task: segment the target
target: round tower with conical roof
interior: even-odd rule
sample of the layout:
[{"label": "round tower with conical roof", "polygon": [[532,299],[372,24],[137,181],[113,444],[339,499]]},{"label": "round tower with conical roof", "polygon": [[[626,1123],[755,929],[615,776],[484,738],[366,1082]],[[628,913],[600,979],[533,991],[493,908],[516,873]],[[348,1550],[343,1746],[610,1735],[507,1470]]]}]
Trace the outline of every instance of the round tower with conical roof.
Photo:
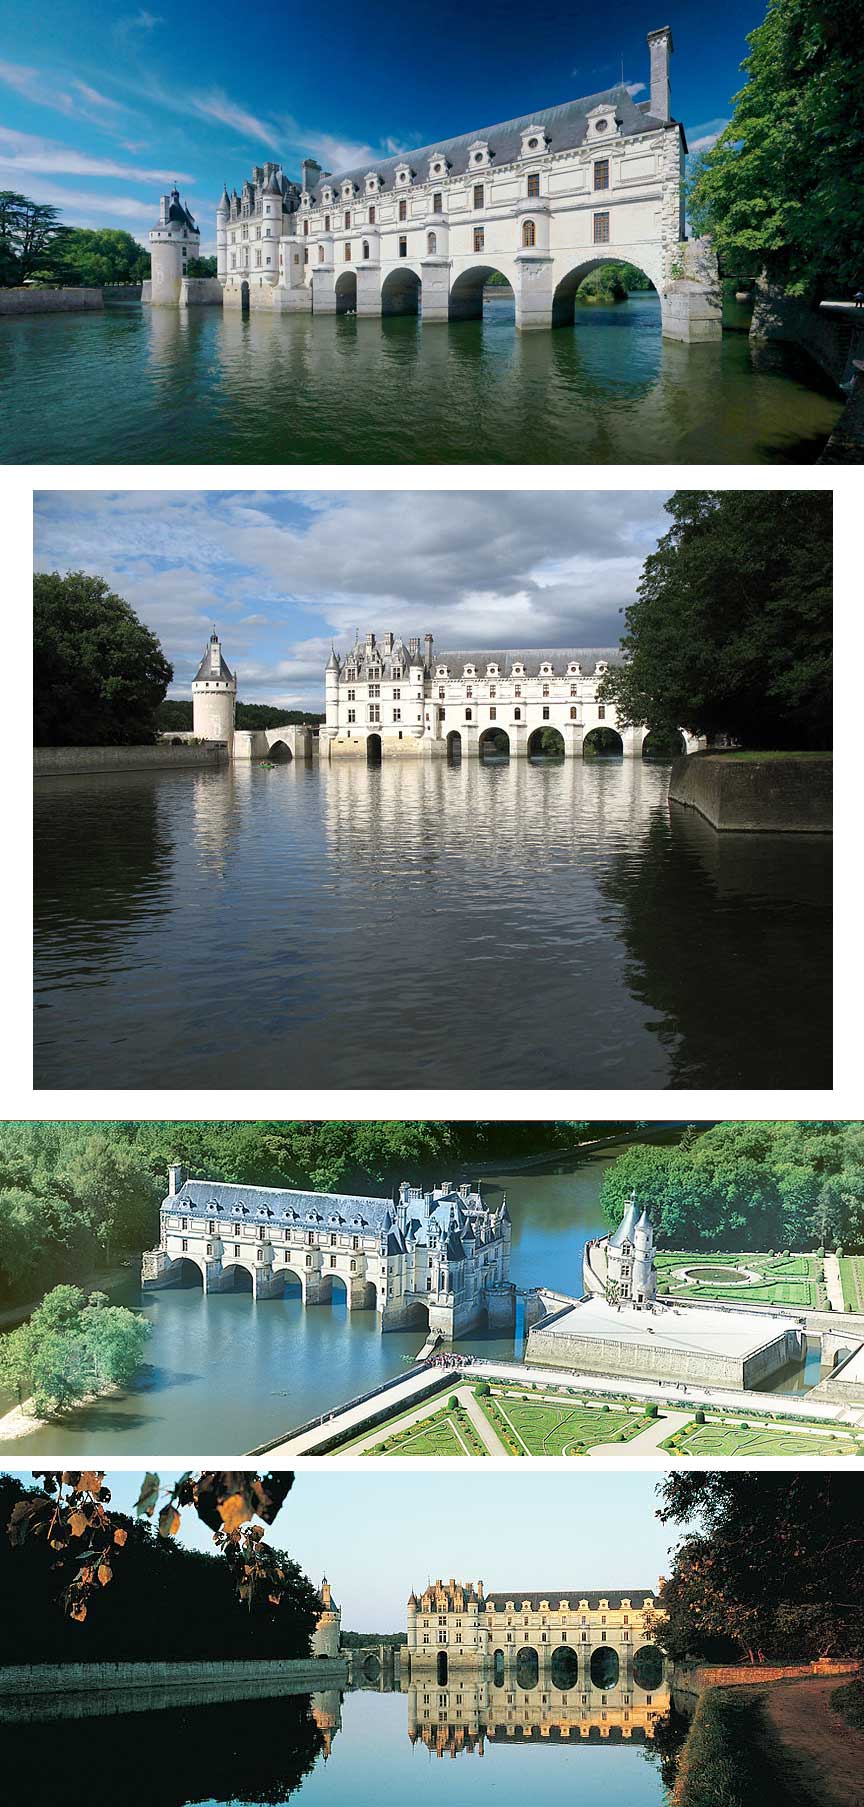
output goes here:
[{"label": "round tower with conical roof", "polygon": [[151,268],[149,295],[150,305],[179,306],[181,280],[187,273],[189,260],[198,257],[200,252],[200,232],[190,211],[181,201],[177,186],[161,198],[159,222],[149,233]]},{"label": "round tower with conical roof", "polygon": [[237,681],[224,659],[215,625],[192,684],[193,708],[193,732],[199,738],[227,743],[229,757],[233,756]]},{"label": "round tower with conical roof", "polygon": [[223,283],[227,280],[228,270],[228,225],[230,213],[230,198],[226,187],[223,183],[223,191],[216,209],[217,279]]},{"label": "round tower with conical roof", "polygon": [[338,1657],[339,1653],[341,1632],[341,1610],[333,1599],[328,1579],[324,1575],[319,1590],[322,1607],[312,1638],[311,1653],[314,1657]]}]

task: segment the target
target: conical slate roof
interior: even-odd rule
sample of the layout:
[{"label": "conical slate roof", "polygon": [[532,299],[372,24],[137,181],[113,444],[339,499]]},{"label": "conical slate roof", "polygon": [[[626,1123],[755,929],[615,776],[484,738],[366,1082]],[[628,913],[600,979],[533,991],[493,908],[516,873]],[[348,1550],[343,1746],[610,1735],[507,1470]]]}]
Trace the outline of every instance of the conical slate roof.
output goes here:
[{"label": "conical slate roof", "polygon": [[635,1230],[639,1215],[639,1210],[634,1196],[631,1196],[627,1209],[618,1228],[610,1238],[610,1246],[618,1248],[622,1246],[624,1242],[633,1242]]},{"label": "conical slate roof", "polygon": [[210,649],[217,636],[213,635],[208,643],[195,676],[192,682],[207,681],[234,681],[234,675],[228,667],[220,648],[220,662],[218,674],[211,669],[210,656]]}]

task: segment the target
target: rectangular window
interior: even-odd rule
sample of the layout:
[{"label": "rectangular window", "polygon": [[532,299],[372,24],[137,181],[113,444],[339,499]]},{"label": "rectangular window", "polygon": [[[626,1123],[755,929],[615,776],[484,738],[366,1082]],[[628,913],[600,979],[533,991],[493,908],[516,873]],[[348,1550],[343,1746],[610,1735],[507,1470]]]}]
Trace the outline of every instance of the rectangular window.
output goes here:
[{"label": "rectangular window", "polygon": [[324,219],[324,231],[329,232],[331,228],[331,219],[329,214],[325,214]]},{"label": "rectangular window", "polygon": [[349,708],[347,717],[349,725],[356,723],[356,710],[352,708]]},{"label": "rectangular window", "polygon": [[400,236],[399,241],[399,257],[407,257],[407,238],[403,236]]},{"label": "rectangular window", "polygon": [[395,723],[401,721],[401,709],[397,707],[393,711],[393,719]]},{"label": "rectangular window", "polygon": [[527,196],[530,198],[537,198],[540,194],[540,179],[539,172],[533,172],[528,175],[527,180]]},{"label": "rectangular window", "polygon": [[308,237],[309,233],[309,223],[308,219],[303,221],[303,233],[304,237]]},{"label": "rectangular window", "polygon": [[610,239],[610,217],[608,212],[594,214],[593,227],[593,235],[594,243],[608,243]]},{"label": "rectangular window", "polygon": [[608,158],[594,161],[594,190],[607,190],[610,184],[609,179],[610,164]]},{"label": "rectangular window", "polygon": [[368,218],[369,224],[375,225],[376,221],[376,209],[374,205],[369,207],[368,214]]},{"label": "rectangular window", "polygon": [[542,709],[542,718],[545,722],[550,719],[550,710],[548,705],[544,705]]},{"label": "rectangular window", "polygon": [[350,209],[346,209],[344,213],[344,225],[345,229],[350,229],[351,223],[351,214]]},{"label": "rectangular window", "polygon": [[475,253],[484,251],[485,238],[484,229],[480,228],[475,228],[473,238],[473,247]]},{"label": "rectangular window", "polygon": [[606,713],[604,704],[598,704],[598,719],[602,720],[605,719],[605,713]]},{"label": "rectangular window", "polygon": [[[309,251],[308,247],[304,249],[304,266],[308,265],[309,261]],[[260,265],[261,258],[259,252],[257,260]]]},{"label": "rectangular window", "polygon": [[346,242],[344,249],[344,261],[351,261],[351,246],[350,242]]},{"label": "rectangular window", "polygon": [[403,221],[407,220],[407,201],[403,199],[399,201],[398,208],[398,217],[399,221]]},{"label": "rectangular window", "polygon": [[435,213],[442,213],[442,193],[434,193],[432,200],[432,211]]},{"label": "rectangular window", "polygon": [[438,718],[439,722],[445,720],[445,709],[439,707],[438,712]]},{"label": "rectangular window", "polygon": [[370,704],[368,707],[368,720],[373,723],[380,723],[380,704]]},{"label": "rectangular window", "polygon": [[473,206],[475,210],[483,209],[485,201],[485,188],[483,184],[476,184],[473,190]]},{"label": "rectangular window", "polygon": [[497,717],[497,708],[495,705],[491,705],[489,710],[490,720],[495,720]]}]

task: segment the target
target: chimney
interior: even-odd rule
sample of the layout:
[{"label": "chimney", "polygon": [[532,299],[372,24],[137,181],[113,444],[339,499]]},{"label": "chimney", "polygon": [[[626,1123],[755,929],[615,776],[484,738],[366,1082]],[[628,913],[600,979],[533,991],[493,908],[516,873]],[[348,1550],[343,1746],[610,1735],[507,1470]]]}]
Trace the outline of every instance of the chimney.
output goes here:
[{"label": "chimney", "polygon": [[416,636],[409,639],[409,654],[413,660],[415,658],[419,655],[419,640]]},{"label": "chimney", "polygon": [[673,48],[671,28],[667,26],[651,32],[647,36],[650,58],[650,114],[665,121],[671,119],[669,63]]},{"label": "chimney", "polygon": [[186,1174],[184,1166],[178,1163],[168,1165],[168,1184],[169,1196],[176,1196],[182,1189],[185,1182]]},{"label": "chimney", "polygon": [[307,158],[302,161],[301,169],[302,173],[302,190],[311,191],[316,185],[322,174],[321,167],[315,159]]},{"label": "chimney", "polygon": [[386,632],[383,637],[383,648],[386,653],[390,653],[393,648],[393,643],[394,637],[392,632]]},{"label": "chimney", "polygon": [[433,635],[427,633],[424,637],[425,651],[425,658],[426,664],[431,666],[432,660]]},{"label": "chimney", "polygon": [[369,631],[366,633],[365,640],[366,648],[370,651],[375,647],[375,635],[373,631]]}]

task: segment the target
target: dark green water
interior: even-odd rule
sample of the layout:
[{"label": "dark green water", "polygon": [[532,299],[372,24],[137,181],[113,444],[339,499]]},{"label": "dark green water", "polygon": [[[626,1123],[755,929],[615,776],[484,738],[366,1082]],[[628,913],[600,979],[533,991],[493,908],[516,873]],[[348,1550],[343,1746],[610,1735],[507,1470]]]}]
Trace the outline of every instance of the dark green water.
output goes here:
[{"label": "dark green water", "polygon": [[299,1087],[378,1088],[817,1087],[830,1085],[830,837],[718,834],[692,811],[667,806],[668,767],[622,759],[555,762],[290,765],[41,780],[36,788],[36,1078],[39,1088]]},{"label": "dark green water", "polygon": [[720,463],[813,462],[823,448],[843,405],[817,371],[785,347],[751,348],[745,333],[726,333],[719,345],[688,347],[661,341],[659,300],[652,292],[617,306],[579,309],[574,328],[516,334],[512,298],[487,300],[482,321],[423,327],[417,319],[249,315],[204,308],[187,312],[130,306],[92,315],[60,315],[0,320],[0,461],[18,463],[479,463]]}]

